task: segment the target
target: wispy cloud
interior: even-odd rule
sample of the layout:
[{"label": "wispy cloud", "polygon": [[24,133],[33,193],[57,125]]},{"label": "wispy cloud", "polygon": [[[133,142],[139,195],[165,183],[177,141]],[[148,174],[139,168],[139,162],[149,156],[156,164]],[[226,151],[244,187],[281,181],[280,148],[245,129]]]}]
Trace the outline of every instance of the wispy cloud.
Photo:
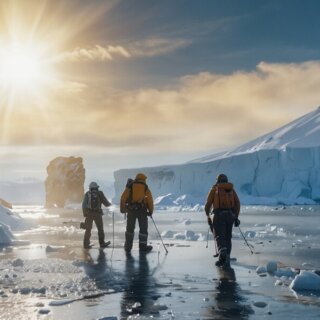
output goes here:
[{"label": "wispy cloud", "polygon": [[132,54],[132,56],[140,56],[151,57],[164,55],[186,47],[192,44],[190,40],[180,38],[180,39],[161,38],[150,38],[142,40],[137,42],[132,45],[130,51]]},{"label": "wispy cloud", "polygon": [[113,60],[114,57],[118,57],[129,58],[130,54],[124,47],[120,46],[110,46],[104,47],[100,45],[96,45],[91,48],[76,48],[69,52],[64,52],[57,56],[55,60],[58,62],[65,61],[79,62],[84,61],[107,61]]},{"label": "wispy cloud", "polygon": [[129,44],[125,47],[120,45],[114,46],[110,45],[108,46],[96,45],[90,48],[82,48],[78,47],[70,51],[64,52],[58,55],[54,59],[55,62],[85,62],[89,61],[94,62],[101,62],[114,60],[116,58],[128,58],[151,57],[159,56],[171,53],[182,48],[184,48],[190,45],[191,41],[184,39],[151,38],[146,39]]}]

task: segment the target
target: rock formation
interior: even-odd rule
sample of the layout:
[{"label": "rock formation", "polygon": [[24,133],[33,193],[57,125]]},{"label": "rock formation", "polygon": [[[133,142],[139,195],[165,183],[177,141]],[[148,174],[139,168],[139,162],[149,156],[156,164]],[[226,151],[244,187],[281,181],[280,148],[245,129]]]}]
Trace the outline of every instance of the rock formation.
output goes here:
[{"label": "rock formation", "polygon": [[10,209],[12,209],[12,204],[3,199],[0,198],[0,205],[1,205]]},{"label": "rock formation", "polygon": [[83,165],[83,161],[81,157],[57,157],[51,161],[47,167],[47,173],[48,175],[45,182],[46,196],[46,207],[57,207],[61,208],[65,206],[66,203],[78,203],[82,201],[84,194],[84,190],[85,170]]}]

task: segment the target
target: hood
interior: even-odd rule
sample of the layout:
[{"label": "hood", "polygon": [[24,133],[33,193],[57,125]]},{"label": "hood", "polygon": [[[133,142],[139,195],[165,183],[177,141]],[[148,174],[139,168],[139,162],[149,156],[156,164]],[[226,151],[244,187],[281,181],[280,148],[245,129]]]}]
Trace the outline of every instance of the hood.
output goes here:
[{"label": "hood", "polygon": [[138,173],[135,178],[135,180],[140,180],[145,181],[147,178],[147,176],[142,173]]}]

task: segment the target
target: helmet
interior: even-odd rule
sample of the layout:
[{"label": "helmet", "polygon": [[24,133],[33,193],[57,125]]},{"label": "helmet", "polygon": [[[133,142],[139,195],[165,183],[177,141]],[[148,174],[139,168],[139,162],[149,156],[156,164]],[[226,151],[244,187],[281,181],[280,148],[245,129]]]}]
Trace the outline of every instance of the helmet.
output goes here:
[{"label": "helmet", "polygon": [[217,181],[217,183],[227,183],[228,181],[228,177],[224,174],[219,174],[216,179]]},{"label": "helmet", "polygon": [[91,182],[89,185],[89,189],[98,189],[99,187],[99,185],[95,182]]}]

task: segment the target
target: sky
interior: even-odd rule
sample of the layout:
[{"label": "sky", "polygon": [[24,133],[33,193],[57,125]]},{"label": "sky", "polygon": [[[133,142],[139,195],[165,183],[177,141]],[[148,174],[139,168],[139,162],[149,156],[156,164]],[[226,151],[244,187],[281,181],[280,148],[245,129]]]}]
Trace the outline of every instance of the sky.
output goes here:
[{"label": "sky", "polygon": [[320,2],[316,0],[272,0],[266,1],[246,0],[158,1],[144,0],[116,1],[80,0],[64,1],[56,0],[20,1],[0,0],[0,180],[13,180],[27,177],[45,179],[48,162],[58,156],[82,156],[88,178],[112,181],[114,171],[118,169],[180,163],[238,146],[279,127],[317,108],[320,104]]}]

